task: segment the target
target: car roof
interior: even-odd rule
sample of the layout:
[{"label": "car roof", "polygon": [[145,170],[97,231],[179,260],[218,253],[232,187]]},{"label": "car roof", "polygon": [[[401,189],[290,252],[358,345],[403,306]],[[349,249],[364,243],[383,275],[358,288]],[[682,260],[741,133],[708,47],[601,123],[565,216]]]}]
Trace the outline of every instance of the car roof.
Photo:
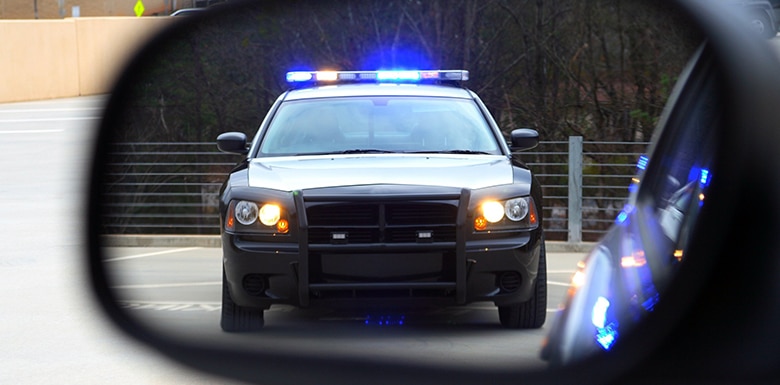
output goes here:
[{"label": "car roof", "polygon": [[202,12],[206,10],[206,8],[183,8],[177,10],[169,15],[172,16],[187,16]]},{"label": "car roof", "polygon": [[326,85],[297,89],[290,90],[285,97],[285,100],[298,100],[318,98],[365,96],[410,96],[443,97],[469,99],[473,98],[471,91],[464,88],[444,85],[426,84],[388,83],[377,84],[373,83],[369,84],[350,84]]}]

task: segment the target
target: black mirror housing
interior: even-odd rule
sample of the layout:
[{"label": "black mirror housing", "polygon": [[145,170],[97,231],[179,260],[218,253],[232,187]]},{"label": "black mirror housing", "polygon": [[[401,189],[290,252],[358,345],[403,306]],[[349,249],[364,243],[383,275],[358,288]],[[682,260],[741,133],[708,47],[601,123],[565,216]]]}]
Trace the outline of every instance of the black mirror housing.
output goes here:
[{"label": "black mirror housing", "polygon": [[[90,274],[92,290],[106,314],[117,327],[166,356],[192,368],[252,383],[317,383],[362,384],[432,383],[469,384],[489,382],[495,384],[584,382],[595,383],[697,381],[773,382],[779,366],[771,346],[778,338],[775,305],[779,302],[775,282],[777,262],[770,251],[779,245],[771,236],[777,233],[777,216],[766,215],[762,218],[775,227],[723,226],[723,223],[759,223],[752,215],[762,210],[743,209],[725,213],[727,222],[717,216],[721,211],[707,208],[699,221],[707,225],[696,235],[682,269],[672,282],[666,296],[643,322],[640,333],[627,334],[610,352],[601,352],[581,362],[553,371],[531,371],[521,366],[497,369],[491,366],[475,369],[460,365],[441,365],[432,362],[370,357],[363,352],[334,349],[330,354],[294,344],[278,346],[273,340],[264,340],[250,348],[234,342],[210,341],[210,337],[183,341],[160,333],[132,317],[115,296],[103,255],[102,218],[104,207],[107,146],[123,110],[119,101],[137,75],[128,69],[110,98],[95,147],[88,198],[86,202]],[[771,204],[772,188],[780,190],[777,181],[761,171],[780,164],[780,158],[772,146],[778,142],[777,117],[772,107],[780,88],[775,53],[765,49],[764,39],[752,39],[732,21],[726,7],[701,0],[676,0],[687,15],[692,17],[710,39],[726,89],[724,111],[727,127],[744,126],[745,136],[740,134],[716,166],[721,180],[730,180],[741,174],[747,183],[714,183],[720,189],[708,195],[708,205],[715,208],[733,208],[733,202],[753,201],[752,206],[768,211],[779,207]],[[216,141],[221,152],[245,155],[249,153],[247,135],[237,132],[219,134]],[[509,144],[512,151],[531,150],[539,144],[538,131],[522,127],[510,133]],[[738,316],[741,326],[733,333],[722,333],[733,329],[733,320],[718,318],[725,308]],[[251,2],[229,2],[251,4],[269,13],[282,1]],[[675,352],[701,353],[708,350],[713,353],[681,363]],[[141,58],[154,57],[148,47],[132,62],[134,69],[144,63]],[[733,255],[751,255],[750,262],[735,263]],[[702,342],[723,339],[716,351]],[[734,353],[719,359],[713,366],[713,357],[728,351]],[[203,18],[196,16],[178,23],[184,25]],[[749,196],[749,188],[764,188]],[[227,9],[215,9],[214,14],[227,13]],[[724,279],[734,284],[724,288]],[[747,302],[760,296],[761,302]]]},{"label": "black mirror housing", "polygon": [[244,133],[238,132],[227,132],[219,135],[216,140],[218,149],[223,152],[244,155],[248,153],[247,141],[247,137]]},{"label": "black mirror housing", "polygon": [[510,145],[512,151],[522,151],[531,149],[535,148],[538,144],[539,140],[539,135],[537,131],[529,128],[519,128],[521,129],[516,129],[511,132],[511,147]]}]

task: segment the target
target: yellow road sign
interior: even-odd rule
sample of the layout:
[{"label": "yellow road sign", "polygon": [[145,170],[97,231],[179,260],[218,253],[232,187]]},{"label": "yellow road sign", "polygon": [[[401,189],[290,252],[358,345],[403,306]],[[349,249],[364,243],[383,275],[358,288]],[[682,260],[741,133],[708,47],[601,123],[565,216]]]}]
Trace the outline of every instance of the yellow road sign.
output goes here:
[{"label": "yellow road sign", "polygon": [[142,0],[138,0],[134,7],[134,11],[137,17],[141,17],[143,14],[145,10]]}]

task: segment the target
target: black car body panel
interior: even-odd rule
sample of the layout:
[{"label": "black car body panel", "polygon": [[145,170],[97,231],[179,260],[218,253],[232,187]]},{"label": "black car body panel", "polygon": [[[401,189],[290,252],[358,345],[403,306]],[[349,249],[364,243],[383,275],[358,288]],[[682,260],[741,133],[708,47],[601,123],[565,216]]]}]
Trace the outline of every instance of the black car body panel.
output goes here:
[{"label": "black car body panel", "polygon": [[712,167],[717,141],[711,133],[722,128],[721,111],[713,107],[719,103],[718,82],[711,61],[711,53],[705,44],[683,73],[661,120],[662,130],[657,131],[650,149],[650,155],[641,157],[629,202],[615,220],[615,224],[594,249],[579,265],[561,310],[556,315],[541,353],[542,358],[557,366],[582,361],[595,353],[609,351],[650,314],[684,260],[700,211],[707,201],[710,183],[715,176]]},{"label": "black car body panel", "polygon": [[778,5],[780,5],[777,1],[759,0],[725,0],[724,3],[734,7],[740,7],[745,11],[743,15],[747,17],[748,26],[755,32],[764,37],[769,38],[775,36],[780,28],[778,18]]},{"label": "black car body panel", "polygon": [[[282,202],[289,210],[293,231],[286,235],[254,235],[222,232],[223,245],[230,246],[225,252],[225,269],[235,301],[241,305],[267,308],[274,303],[289,303],[304,307],[323,299],[343,299],[347,291],[363,292],[365,296],[387,297],[387,291],[398,291],[399,304],[409,305],[407,296],[429,298],[421,304],[461,304],[478,300],[489,300],[503,304],[527,300],[536,272],[541,230],[477,235],[466,223],[476,204],[473,200],[485,195],[523,196],[531,194],[530,173],[522,168],[515,171],[509,162],[500,162],[512,182],[486,192],[441,184],[429,185],[360,183],[355,185],[301,189],[292,192],[263,188],[262,197]],[[222,211],[226,210],[230,199],[257,199],[258,187],[248,187],[253,165],[234,173],[223,194]],[[498,294],[496,271],[516,271],[522,286],[511,296]],[[262,295],[244,295],[250,271],[262,276],[268,288]],[[414,174],[414,179],[424,177],[426,172],[401,167],[391,172],[382,173],[388,180]],[[446,174],[463,175],[473,162],[466,162],[466,166],[453,166]],[[347,233],[347,240],[333,240],[330,235],[335,232]],[[420,231],[431,231],[432,239],[418,239]],[[362,159],[366,168],[371,169],[371,159]],[[309,285],[298,285],[304,278],[308,273]],[[513,173],[526,178],[515,183]],[[458,275],[468,280],[458,286]],[[304,295],[306,291],[314,293],[311,299]],[[336,283],[351,278],[352,283]],[[234,289],[235,282],[243,283]],[[427,177],[436,181],[432,173]],[[534,201],[542,202],[539,195]]]}]

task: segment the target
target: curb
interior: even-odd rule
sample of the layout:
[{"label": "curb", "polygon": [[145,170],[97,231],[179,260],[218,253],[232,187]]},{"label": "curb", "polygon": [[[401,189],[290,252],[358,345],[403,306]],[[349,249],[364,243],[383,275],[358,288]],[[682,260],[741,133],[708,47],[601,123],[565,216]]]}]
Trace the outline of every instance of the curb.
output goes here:
[{"label": "curb", "polygon": [[[210,247],[217,248],[221,247],[221,240],[220,236],[212,235],[104,235],[102,238],[104,247]],[[592,242],[572,243],[557,241],[546,241],[546,248],[547,252],[556,253],[585,253],[591,250],[597,244]]]},{"label": "curb", "polygon": [[105,235],[101,237],[102,239],[102,246],[107,247],[214,247],[216,248],[221,247],[221,237],[214,235]]}]

